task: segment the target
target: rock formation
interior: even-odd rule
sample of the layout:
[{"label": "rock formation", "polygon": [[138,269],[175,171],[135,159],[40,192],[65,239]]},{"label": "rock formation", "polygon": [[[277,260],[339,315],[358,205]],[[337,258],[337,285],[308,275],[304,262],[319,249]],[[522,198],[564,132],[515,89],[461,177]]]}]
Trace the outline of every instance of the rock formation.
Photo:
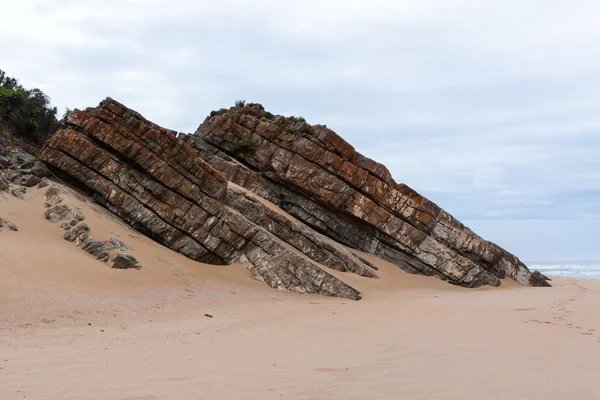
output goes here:
[{"label": "rock formation", "polygon": [[79,208],[73,208],[63,203],[62,192],[58,186],[53,185],[46,192],[44,196],[44,205],[47,209],[44,215],[47,221],[53,223],[62,223],[58,226],[65,231],[64,238],[66,241],[71,242],[85,251],[99,261],[106,263],[112,262],[112,268],[119,269],[141,269],[141,266],[135,257],[116,252],[134,250],[115,237],[105,241],[98,241],[93,239],[91,231],[88,225],[80,222],[85,221],[85,217]]},{"label": "rock formation", "polygon": [[300,118],[287,118],[266,113],[262,106],[255,104],[213,112],[192,136],[181,136],[210,164],[229,180],[267,199],[315,230],[350,247],[374,254],[395,264],[409,272],[435,276],[453,283],[469,287],[499,284],[499,278],[509,277],[524,285],[541,286],[548,285],[541,274],[533,275],[518,258],[492,243],[484,240],[439,207],[407,186],[395,182],[386,167],[362,155],[333,131],[322,125],[311,126]]},{"label": "rock formation", "polygon": [[[253,277],[264,281],[273,287],[301,292],[315,293],[358,299],[359,292],[331,274],[296,248],[245,217],[236,209],[228,205],[229,198],[228,183],[224,176],[202,160],[192,148],[177,138],[175,133],[158,126],[113,100],[108,98],[96,108],[85,111],[74,111],[68,118],[69,128],[60,130],[46,142],[41,158],[60,175],[88,191],[93,198],[141,232],[194,260],[215,264],[228,264],[238,261],[250,270]],[[330,241],[330,246],[337,246],[335,254],[344,254],[346,258],[330,255],[341,265],[338,269],[362,271],[371,268],[342,247]]]},{"label": "rock formation", "polygon": [[157,125],[112,99],[105,99],[98,107],[71,113],[68,119],[68,128],[60,130],[46,142],[42,155],[43,161],[57,174],[84,189],[96,200],[139,231],[194,260],[220,265],[240,262],[256,278],[276,288],[358,299],[360,293],[328,270],[357,274],[367,278],[377,278],[377,268],[350,249],[373,253],[409,272],[435,276],[461,286],[499,285],[500,278],[509,277],[525,285],[548,286],[542,274],[533,274],[515,257],[496,245],[482,239],[447,213],[405,185],[395,182],[386,168],[362,155],[335,133],[324,126],[310,126],[302,119],[273,116],[257,104],[213,112],[193,135],[180,135]]}]

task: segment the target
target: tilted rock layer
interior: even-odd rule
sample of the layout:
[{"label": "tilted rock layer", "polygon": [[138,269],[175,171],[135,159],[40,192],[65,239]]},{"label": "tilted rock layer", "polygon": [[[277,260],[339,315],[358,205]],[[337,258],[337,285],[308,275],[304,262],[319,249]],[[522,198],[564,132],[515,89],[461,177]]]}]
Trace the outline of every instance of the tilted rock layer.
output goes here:
[{"label": "tilted rock layer", "polygon": [[277,288],[358,299],[360,293],[326,269],[377,278],[376,267],[347,248],[370,252],[409,272],[435,276],[461,286],[499,285],[499,278],[509,277],[525,285],[548,286],[542,274],[530,272],[522,262],[496,245],[482,239],[447,213],[405,185],[396,183],[385,167],[363,156],[334,132],[323,126],[309,126],[304,120],[271,115],[256,105],[222,110],[211,114],[194,135],[183,135],[178,139],[174,132],[160,127],[112,99],[106,99],[98,107],[70,113],[67,127],[49,138],[41,157],[51,169],[89,192],[95,199],[135,228],[165,245],[195,260],[220,265],[239,262],[250,270],[251,275]]},{"label": "tilted rock layer", "polygon": [[[175,133],[155,125],[134,111],[111,99],[106,99],[97,108],[72,112],[68,119],[69,128],[60,130],[47,141],[42,152],[42,158],[56,173],[87,190],[96,200],[139,231],[194,260],[215,264],[228,264],[238,261],[250,270],[253,277],[264,281],[273,287],[301,292],[316,293],[356,299],[360,298],[359,292],[323,269],[319,264],[298,250],[302,245],[293,246],[245,217],[235,208],[228,205],[231,196],[234,205],[242,210],[246,207],[238,195],[230,195],[226,178],[200,158],[195,150],[176,137]],[[340,270],[370,270],[369,266],[348,251],[324,237],[337,251],[329,253],[331,259],[338,262]],[[287,221],[292,225],[281,229],[295,230],[297,221]],[[345,254],[345,258],[335,254]]]}]

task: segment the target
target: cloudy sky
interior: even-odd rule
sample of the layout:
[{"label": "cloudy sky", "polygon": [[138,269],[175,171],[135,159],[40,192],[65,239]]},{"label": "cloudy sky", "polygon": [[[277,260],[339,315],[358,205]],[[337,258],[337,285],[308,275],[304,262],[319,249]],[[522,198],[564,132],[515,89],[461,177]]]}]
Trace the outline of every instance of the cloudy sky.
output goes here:
[{"label": "cloudy sky", "polygon": [[263,103],[273,113],[304,116],[309,122],[327,124],[368,156],[386,164],[398,181],[405,182],[438,203],[485,237],[504,246],[526,260],[600,260],[600,102],[600,1],[508,0],[295,0],[212,1],[204,0],[76,0],[21,0],[3,3],[0,30],[0,67],[26,85],[44,89],[60,109],[92,106],[109,95],[162,125],[183,132],[192,132],[211,110],[232,105],[237,99]]}]

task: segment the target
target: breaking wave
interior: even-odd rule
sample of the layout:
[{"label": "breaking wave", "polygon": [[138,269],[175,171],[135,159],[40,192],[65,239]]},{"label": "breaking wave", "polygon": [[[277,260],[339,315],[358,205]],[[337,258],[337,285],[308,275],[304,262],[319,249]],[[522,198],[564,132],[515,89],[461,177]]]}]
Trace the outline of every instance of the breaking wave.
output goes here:
[{"label": "breaking wave", "polygon": [[551,276],[559,276],[579,278],[591,278],[600,279],[600,261],[593,262],[572,262],[556,263],[534,262],[527,264],[530,270],[537,270],[546,275]]}]

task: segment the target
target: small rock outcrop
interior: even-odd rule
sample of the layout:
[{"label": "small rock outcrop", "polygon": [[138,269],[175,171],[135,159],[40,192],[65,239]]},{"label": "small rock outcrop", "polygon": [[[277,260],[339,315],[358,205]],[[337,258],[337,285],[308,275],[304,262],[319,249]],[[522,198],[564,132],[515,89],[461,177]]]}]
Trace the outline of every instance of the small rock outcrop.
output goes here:
[{"label": "small rock outcrop", "polygon": [[91,238],[90,228],[87,224],[83,223],[69,229],[65,234],[64,239],[70,242],[74,242],[78,247],[88,242]]},{"label": "small rock outcrop", "polygon": [[26,187],[32,187],[38,185],[42,180],[42,179],[34,175],[30,175],[23,179],[22,185]]},{"label": "small rock outcrop", "polygon": [[[94,199],[139,231],[191,259],[218,265],[240,262],[254,278],[280,289],[359,299],[361,294],[330,270],[377,279],[377,268],[357,254],[353,249],[375,254],[409,272],[436,276],[451,283],[468,287],[500,284],[500,278],[509,277],[525,285],[546,286],[546,279],[533,275],[518,258],[478,236],[436,205],[406,186],[395,182],[386,168],[356,152],[352,146],[326,127],[308,125],[305,120],[271,115],[256,104],[213,112],[193,135],[177,137],[175,132],[162,128],[112,99],[105,99],[98,107],[70,113],[67,128],[57,132],[45,144],[41,157],[52,172],[85,190]],[[54,220],[74,219],[62,207],[60,197],[52,194],[51,188],[44,199]],[[106,257],[101,246],[88,237],[81,241],[85,248],[98,250],[96,257]],[[86,232],[76,232],[80,224],[66,232],[75,241]]]},{"label": "small rock outcrop", "polygon": [[141,269],[141,266],[136,258],[130,255],[126,255],[121,253],[117,253],[112,259],[113,264],[111,268],[116,269]]},{"label": "small rock outcrop", "polygon": [[[42,187],[49,185],[43,178],[47,176],[50,172],[41,161],[36,161],[35,156],[25,152],[15,144],[7,145],[0,155],[0,192],[8,192],[19,199],[24,199],[24,195],[27,191],[27,188],[31,188],[35,186]],[[0,139],[6,140],[0,135]]]},{"label": "small rock outcrop", "polygon": [[77,221],[83,221],[85,218],[81,211],[72,208],[64,204],[60,204],[46,210],[45,214],[45,218],[49,221],[54,223],[63,221],[69,219]]},{"label": "small rock outcrop", "polygon": [[[45,215],[46,219],[50,222],[55,223],[71,219],[69,222],[63,222],[58,226],[65,230],[64,239],[76,245],[99,261],[106,263],[120,259],[118,266],[112,268],[121,269],[127,269],[131,268],[142,269],[135,257],[114,252],[117,250],[124,251],[133,250],[121,241],[113,237],[106,241],[99,241],[93,239],[90,228],[86,223],[79,223],[86,218],[79,209],[75,209],[65,204],[60,204],[63,202],[60,189],[56,186],[52,186],[45,192],[45,204],[47,208]],[[127,266],[124,260],[129,260],[129,263],[134,263],[134,266]]]},{"label": "small rock outcrop", "polygon": [[5,192],[9,190],[10,186],[10,182],[1,174],[0,175],[0,191],[4,191]]},{"label": "small rock outcrop", "polygon": [[10,230],[15,232],[19,230],[18,229],[17,225],[5,219],[1,218],[0,219],[0,233],[4,227],[6,227]]}]

